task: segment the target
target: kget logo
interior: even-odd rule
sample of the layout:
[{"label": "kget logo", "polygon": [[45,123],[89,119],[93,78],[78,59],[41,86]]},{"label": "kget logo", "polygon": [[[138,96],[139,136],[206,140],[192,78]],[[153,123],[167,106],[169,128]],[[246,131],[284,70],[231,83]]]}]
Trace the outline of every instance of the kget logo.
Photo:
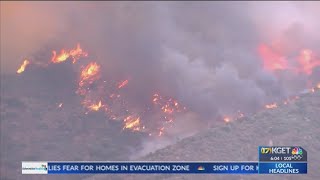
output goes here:
[{"label": "kget logo", "polygon": [[292,148],[288,147],[261,147],[260,150],[261,154],[288,154],[290,153],[290,149]]},{"label": "kget logo", "polygon": [[261,154],[271,154],[272,149],[270,148],[272,147],[262,147],[261,150]]}]

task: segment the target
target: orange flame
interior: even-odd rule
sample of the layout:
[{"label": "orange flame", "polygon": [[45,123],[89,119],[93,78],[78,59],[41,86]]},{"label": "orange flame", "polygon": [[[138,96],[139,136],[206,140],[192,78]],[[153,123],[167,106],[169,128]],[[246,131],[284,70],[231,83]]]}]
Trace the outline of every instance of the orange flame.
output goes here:
[{"label": "orange flame", "polygon": [[103,106],[101,100],[96,104],[92,104],[89,106],[88,107],[90,110],[95,111],[99,111],[99,109]]},{"label": "orange flame", "polygon": [[154,96],[153,101],[155,103],[159,100],[158,97],[159,95],[158,94],[154,94],[153,98]]},{"label": "orange flame", "polygon": [[172,114],[174,111],[175,110],[170,107],[169,108],[169,104],[164,105],[161,109],[162,109],[164,113]]},{"label": "orange flame", "polygon": [[52,51],[53,55],[52,60],[50,60],[54,63],[59,63],[64,61],[68,59],[69,58],[69,54],[64,50],[61,50],[61,52],[58,56],[56,52],[57,51]]},{"label": "orange flame", "polygon": [[312,51],[308,49],[305,49],[301,51],[300,56],[298,59],[299,62],[302,67],[301,70],[304,73],[309,75],[312,74],[313,68],[317,67],[315,66],[320,66],[320,60],[316,59]]},{"label": "orange flame", "polygon": [[264,69],[265,69],[272,72],[278,70],[290,70],[296,73],[303,73],[307,75],[311,75],[315,67],[320,66],[320,59],[315,57],[317,56],[311,50],[307,49],[302,49],[299,56],[292,59],[292,60],[297,61],[290,64],[286,56],[279,53],[271,46],[268,46],[264,44],[261,44],[258,49],[258,51],[263,61],[263,65]]},{"label": "orange flame", "polygon": [[283,70],[288,68],[288,66],[287,61],[285,57],[278,54],[270,47],[264,44],[261,44],[258,49],[260,55],[261,55],[263,62],[263,64],[264,68],[270,71],[279,70]]},{"label": "orange flame", "polygon": [[99,79],[100,67],[96,62],[91,62],[86,67],[85,66],[81,72],[79,84],[79,87],[77,91],[76,92],[77,94],[84,95],[86,94],[88,86],[89,85],[93,83],[97,80]]},{"label": "orange flame", "polygon": [[[129,80],[127,79],[115,84],[116,89],[114,89],[109,93],[108,89],[104,89],[110,87],[98,83],[94,86],[90,86],[100,80],[101,74],[101,66],[95,62],[89,62],[86,66],[82,67],[79,77],[78,86],[76,93],[82,96],[83,100],[80,104],[88,111],[84,114],[88,114],[90,110],[94,112],[102,110],[107,115],[109,119],[119,119],[126,116],[123,120],[123,129],[129,129],[133,131],[145,131],[150,135],[154,134],[159,136],[163,135],[166,127],[174,121],[177,112],[182,112],[186,110],[186,107],[181,106],[178,101],[170,97],[163,97],[155,93],[151,102],[154,105],[151,110],[149,105],[147,106],[147,110],[140,111],[140,113],[134,112],[133,115],[127,116],[127,113],[131,111],[131,107],[128,107],[128,104],[120,92],[116,90],[123,88],[129,84]],[[55,63],[60,63],[65,61],[74,60],[71,62],[75,63],[79,58],[88,56],[88,54],[81,49],[80,44],[77,44],[76,48],[69,50],[62,49],[60,53],[52,51],[53,55],[50,60],[50,63],[46,63],[34,62],[35,65],[41,65],[42,67],[46,67]],[[142,117],[149,116],[148,112],[155,112],[165,121],[156,124],[162,128],[150,126],[147,130],[145,125],[144,127]],[[26,59],[16,73],[22,73],[30,62]],[[62,108],[64,103],[57,103],[58,108]],[[103,102],[109,102],[110,99],[110,106]],[[102,97],[106,97],[108,99],[103,99]],[[105,79],[104,83],[107,83]]]},{"label": "orange flame", "polygon": [[83,57],[87,57],[88,55],[88,53],[83,51],[82,48],[81,48],[79,43],[78,42],[76,49],[74,49],[70,50],[69,54],[71,55],[73,59],[73,63],[75,63],[79,58]]},{"label": "orange flame", "polygon": [[29,62],[26,58],[26,60],[24,60],[22,64],[17,71],[18,75],[19,74],[25,71],[25,68],[28,67],[26,66],[30,64],[30,60]]},{"label": "orange flame", "polygon": [[269,104],[265,105],[265,108],[270,109],[277,108],[278,107],[276,103],[271,103],[273,104]]},{"label": "orange flame", "polygon": [[100,65],[99,65],[95,62],[89,64],[82,70],[80,78],[81,79],[79,84],[80,84],[81,87],[83,85],[85,81],[92,79],[94,80],[97,78],[95,78],[98,74],[100,70]]},{"label": "orange flame", "polygon": [[317,86],[318,89],[320,89],[320,83],[318,83]]},{"label": "orange flame", "polygon": [[73,61],[74,64],[79,58],[83,57],[87,57],[88,55],[88,53],[83,51],[79,44],[76,45],[78,46],[74,49],[69,50],[71,51],[67,51],[64,49],[61,50],[60,54],[58,54],[58,56],[56,51],[52,51],[53,55],[51,59],[52,62],[55,63],[60,63],[67,60],[70,57],[72,57]]},{"label": "orange flame", "polygon": [[124,119],[124,124],[125,122],[123,129],[130,129],[134,131],[139,131],[140,129],[140,117],[129,116]]},{"label": "orange flame", "polygon": [[175,112],[182,112],[180,111],[185,110],[185,108],[181,108],[178,102],[172,98],[165,98],[161,96],[158,94],[154,94],[153,97],[152,101],[155,105],[159,105],[164,113],[171,114]]},{"label": "orange flame", "polygon": [[164,132],[164,127],[160,128],[158,136],[162,136]]},{"label": "orange flame", "polygon": [[127,85],[129,81],[127,80],[123,80],[125,81],[120,82],[118,86],[119,89]]}]

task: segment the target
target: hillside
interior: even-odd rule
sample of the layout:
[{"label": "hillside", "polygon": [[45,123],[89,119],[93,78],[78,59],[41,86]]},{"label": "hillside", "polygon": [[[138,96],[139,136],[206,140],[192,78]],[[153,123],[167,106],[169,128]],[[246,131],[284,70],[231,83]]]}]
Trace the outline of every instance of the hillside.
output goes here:
[{"label": "hillside", "polygon": [[308,159],[309,167],[307,175],[284,175],[280,176],[272,175],[186,175],[136,175],[107,177],[103,175],[99,175],[91,177],[85,180],[116,179],[183,179],[189,180],[194,179],[282,179],[319,179],[320,157],[319,153],[320,147],[320,123],[319,119],[320,111],[320,92],[319,90],[314,93],[305,94],[301,95],[299,99],[287,105],[284,105],[274,109],[262,111],[250,117],[245,117],[234,122],[217,127],[182,140],[178,143],[157,151],[138,160],[157,161],[256,161],[258,157],[257,148],[260,145],[286,145],[291,146],[296,145],[304,147],[308,152]]},{"label": "hillside", "polygon": [[[82,106],[74,106],[81,100],[74,96],[69,96],[67,102],[64,96],[56,93],[49,93],[53,90],[45,90],[33,91],[38,88],[25,89],[26,83],[30,84],[30,81],[23,81],[8,77],[2,79],[2,83],[1,102],[1,179],[7,180],[18,179],[56,179],[56,176],[21,176],[21,161],[33,161],[37,160],[48,161],[105,161],[120,160],[125,161],[129,159],[133,152],[137,152],[141,146],[141,141],[145,134],[141,133],[132,133],[124,131],[120,122],[107,120],[102,113],[86,113]],[[309,152],[309,174],[304,176],[272,176],[276,179],[319,179],[320,157],[318,152],[320,148],[320,123],[318,118],[320,114],[320,88],[313,93],[305,93],[300,95],[298,99],[274,109],[266,109],[248,117],[244,117],[232,122],[220,125],[187,138],[183,139],[172,145],[166,147],[137,160],[158,161],[257,161],[257,146],[262,145],[298,145],[304,147]],[[171,176],[165,175],[130,175],[126,176],[122,175],[75,175],[71,176],[65,175],[59,175],[59,179],[84,179],[88,180],[113,179],[213,179],[213,175],[175,175]],[[270,176],[214,175],[214,179],[265,179],[269,180]],[[60,108],[60,100],[64,100]]]},{"label": "hillside", "polygon": [[[0,131],[1,137],[0,179],[5,180],[28,179],[42,179],[42,176],[22,176],[21,171],[21,161],[83,161],[106,160],[127,160],[131,152],[139,147],[141,135],[140,133],[132,133],[122,130],[122,124],[116,121],[111,121],[106,118],[103,113],[88,113],[80,106],[74,106],[81,101],[74,96],[63,97],[49,91],[38,90],[30,85],[30,81],[21,82],[15,78],[2,77],[0,112],[1,127]],[[76,177],[65,176],[65,179],[79,179]],[[43,179],[56,179],[56,177],[49,177],[47,176]]]}]

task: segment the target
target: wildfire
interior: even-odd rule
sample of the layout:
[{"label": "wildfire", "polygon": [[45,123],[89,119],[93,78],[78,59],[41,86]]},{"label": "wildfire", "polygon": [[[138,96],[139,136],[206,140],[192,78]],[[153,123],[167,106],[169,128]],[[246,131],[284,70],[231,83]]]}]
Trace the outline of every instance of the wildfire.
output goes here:
[{"label": "wildfire", "polygon": [[73,59],[73,63],[75,63],[79,58],[83,57],[87,57],[88,55],[88,53],[83,51],[82,48],[81,48],[79,43],[78,43],[76,48],[71,50],[70,50],[69,54]]},{"label": "wildfire", "polygon": [[[146,105],[147,109],[143,109],[138,113],[133,106],[131,108],[122,93],[119,89],[126,87],[129,83],[128,78],[116,84],[111,83],[107,85],[104,83],[109,82],[113,82],[105,79],[101,79],[101,66],[96,62],[89,62],[88,64],[81,68],[78,84],[77,94],[81,96],[83,99],[81,103],[85,109],[90,110],[84,113],[87,114],[91,111],[95,112],[99,111],[104,113],[110,119],[116,120],[119,119],[123,119],[123,129],[128,129],[134,131],[142,131],[142,130],[150,135],[154,134],[163,135],[166,127],[173,122],[177,113],[185,111],[187,107],[182,107],[178,101],[171,97],[165,96],[160,96],[159,94],[155,94],[148,105]],[[38,65],[44,68],[59,63],[70,60],[75,64],[81,57],[87,57],[88,53],[83,50],[79,43],[75,48],[70,50],[62,49],[59,54],[55,51],[52,51],[53,54],[48,63],[38,62],[34,62],[33,65]],[[147,124],[148,129],[146,128],[144,119],[149,118],[150,114],[148,112],[156,113],[162,121],[157,122],[156,126]],[[21,66],[17,71],[17,73],[22,73],[30,62],[25,59]],[[57,104],[58,108],[63,108],[63,103]],[[126,115],[130,112],[135,115]],[[100,78],[102,83],[97,83]],[[108,102],[108,105],[104,103],[102,102]],[[107,89],[110,87],[116,87],[114,88]]]},{"label": "wildfire", "polygon": [[86,94],[88,87],[88,86],[94,82],[99,79],[100,65],[99,66],[96,62],[92,62],[87,65],[87,66],[82,69],[80,77],[79,86],[78,90],[76,92],[77,94],[84,95]]},{"label": "wildfire", "polygon": [[302,67],[300,71],[308,75],[312,74],[313,68],[317,67],[315,66],[320,66],[320,59],[316,59],[313,52],[311,50],[305,49],[301,51],[300,56],[298,59],[299,62]]},{"label": "wildfire", "polygon": [[164,113],[172,114],[174,110],[172,108],[171,109],[167,103],[166,105],[165,105],[160,109],[162,109]]},{"label": "wildfire", "polygon": [[[155,107],[160,109],[162,113],[162,117],[165,123],[165,124],[169,124],[173,123],[175,118],[176,114],[181,112],[185,112],[186,108],[185,107],[181,107],[177,100],[174,99],[170,97],[164,97],[156,93],[156,94],[153,95],[152,102],[153,103]],[[163,129],[160,129],[160,136],[163,132]]]},{"label": "wildfire", "polygon": [[64,49],[61,50],[60,54],[56,54],[58,53],[56,51],[52,51],[53,55],[51,59],[52,62],[55,63],[59,63],[65,61],[70,57],[73,59],[73,63],[75,63],[79,58],[83,57],[87,57],[88,55],[89,54],[81,49],[80,44],[77,44],[76,48],[72,49],[68,51]]},{"label": "wildfire", "polygon": [[140,129],[140,117],[128,116],[124,119],[124,121],[125,125],[124,125],[123,129],[130,129],[134,131],[139,131]]},{"label": "wildfire", "polygon": [[159,129],[159,133],[158,136],[162,136],[164,131],[164,127],[163,127]]},{"label": "wildfire", "polygon": [[[227,123],[231,122],[231,120],[236,119],[234,120],[244,117],[244,115],[239,109],[236,115],[235,113],[233,116],[224,116],[223,120]],[[280,106],[280,104],[287,105],[295,101],[301,98],[298,96],[291,96],[284,100],[279,103]],[[267,109],[273,109],[278,107],[278,105],[275,101],[274,103],[265,105],[264,107]],[[319,83],[313,88],[308,89],[308,92],[311,93],[315,93],[317,89],[320,89],[320,83]],[[157,99],[154,100],[157,101]]]},{"label": "wildfire", "polygon": [[[177,100],[171,97],[159,95],[160,94],[155,93],[150,100],[150,104],[145,105],[148,109],[142,109],[139,113],[134,108],[129,106],[128,103],[122,93],[119,89],[126,87],[129,83],[128,79],[122,81],[118,83],[111,83],[106,86],[106,82],[112,82],[105,79],[101,79],[101,83],[97,83],[101,75],[101,66],[95,62],[89,62],[86,66],[82,66],[78,84],[79,86],[76,92],[84,99],[82,102],[83,107],[93,112],[99,111],[104,113],[108,118],[113,120],[122,119],[123,121],[123,129],[128,129],[134,131],[143,131],[148,133],[150,135],[161,136],[165,133],[165,129],[172,125],[178,113],[185,112],[187,107],[182,106]],[[295,72],[310,75],[315,67],[320,65],[320,59],[310,50],[306,49],[302,50],[298,56],[291,59],[291,56],[283,55],[278,52],[273,47],[263,44],[259,46],[259,54],[261,55],[263,62],[263,66],[266,70],[271,71],[293,70]],[[87,57],[89,53],[85,52],[78,43],[74,49],[68,50],[62,49],[59,55],[56,51],[52,51],[53,55],[49,63],[37,62],[32,62],[33,65],[40,65],[44,67],[69,60],[75,63],[82,57]],[[244,117],[244,114],[239,110],[233,114],[224,116],[223,117],[224,123],[229,123],[237,119]],[[145,125],[149,116],[148,112],[151,112],[153,117],[155,113],[161,121],[157,121],[157,127]],[[28,60],[24,60],[17,72],[20,75],[30,63]],[[283,104],[285,105],[293,101],[297,100],[300,96],[295,96],[289,98],[284,101],[280,101],[279,105]],[[264,105],[266,109],[278,108],[278,103]],[[320,89],[320,82],[314,88],[310,89],[310,93],[314,92],[318,89]],[[62,108],[63,103],[59,103],[57,107]],[[111,90],[107,87],[113,87]],[[129,112],[134,115],[128,115]]]},{"label": "wildfire", "polygon": [[158,103],[156,102],[160,99],[158,97],[160,96],[158,94],[154,94],[153,97],[154,97],[153,100],[154,103]]},{"label": "wildfire", "polygon": [[91,79],[89,78],[93,77],[99,73],[100,67],[97,63],[93,62],[95,63],[91,63],[86,66],[83,70],[81,74],[81,79],[84,80]]},{"label": "wildfire", "polygon": [[284,70],[288,68],[288,64],[286,59],[287,58],[275,52],[274,51],[272,48],[264,44],[261,44],[258,49],[260,55],[261,55],[263,62],[263,64],[264,68],[270,71],[279,70]]},{"label": "wildfire", "polygon": [[61,50],[61,52],[58,56],[56,52],[57,51],[52,51],[53,55],[52,60],[53,63],[59,63],[64,61],[68,59],[69,55],[65,50]]},{"label": "wildfire", "polygon": [[88,110],[89,109],[93,111],[99,111],[99,109],[103,106],[101,100],[96,104],[92,104],[88,106]]},{"label": "wildfire", "polygon": [[154,104],[160,106],[162,111],[165,113],[170,114],[171,114],[176,111],[179,112],[180,112],[186,108],[181,108],[179,104],[176,99],[171,98],[167,98],[163,97],[158,94],[154,94],[152,100]]},{"label": "wildfire", "polygon": [[125,81],[120,82],[118,86],[119,89],[127,85],[129,81],[127,80],[123,80]]},{"label": "wildfire", "polygon": [[277,103],[271,103],[273,104],[269,104],[265,105],[265,108],[270,109],[277,108],[277,106],[278,108]]},{"label": "wildfire", "polygon": [[290,58],[291,64],[289,63],[289,59],[286,55],[282,55],[278,52],[272,47],[265,44],[261,44],[258,49],[258,51],[263,61],[263,65],[264,69],[265,69],[272,72],[275,71],[284,70],[288,70],[292,71],[296,73],[302,73],[307,75],[311,75],[315,67],[320,66],[320,59],[316,57],[312,50],[308,49],[302,49],[299,56]]},{"label": "wildfire", "polygon": [[20,67],[17,71],[18,75],[19,74],[25,71],[25,69],[30,63],[31,62],[27,60],[27,59],[25,59]]},{"label": "wildfire", "polygon": [[100,71],[100,65],[99,65],[95,62],[91,62],[93,63],[90,63],[82,70],[80,78],[81,79],[79,85],[82,86],[83,86],[85,82],[89,81],[88,83],[90,84],[91,83],[98,78],[97,76]]}]

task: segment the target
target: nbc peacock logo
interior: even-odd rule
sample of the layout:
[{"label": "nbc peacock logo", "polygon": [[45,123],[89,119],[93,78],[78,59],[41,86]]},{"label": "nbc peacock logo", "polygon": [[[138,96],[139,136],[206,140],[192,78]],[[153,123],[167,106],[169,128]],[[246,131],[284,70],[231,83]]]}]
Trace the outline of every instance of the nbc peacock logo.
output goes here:
[{"label": "nbc peacock logo", "polygon": [[204,171],[205,170],[204,166],[200,166],[196,169],[199,171]]},{"label": "nbc peacock logo", "polygon": [[297,147],[296,147],[292,149],[292,155],[303,155],[303,152],[301,148]]},{"label": "nbc peacock logo", "polygon": [[292,149],[292,160],[301,160],[303,157],[303,152],[301,148],[297,147],[296,147]]}]

